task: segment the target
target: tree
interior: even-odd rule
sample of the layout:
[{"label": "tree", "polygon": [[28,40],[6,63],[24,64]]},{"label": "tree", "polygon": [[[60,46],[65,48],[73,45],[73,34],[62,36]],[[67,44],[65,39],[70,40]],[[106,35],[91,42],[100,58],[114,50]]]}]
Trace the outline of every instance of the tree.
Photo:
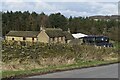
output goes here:
[{"label": "tree", "polygon": [[46,27],[50,27],[49,18],[46,14],[45,16],[45,12],[44,14],[43,12],[38,16],[39,26],[43,25],[42,26]]},{"label": "tree", "polygon": [[69,16],[71,17],[67,18],[63,15],[61,13],[57,13],[51,14],[49,16],[47,15],[43,12],[39,14],[35,12],[30,13],[29,11],[23,11],[25,12],[18,11],[14,12],[10,11],[10,12],[8,11],[6,12],[2,12],[2,28],[3,36],[7,34],[10,30],[27,31],[38,31],[40,30],[40,26],[43,25],[44,27],[55,28],[53,27],[58,28],[60,28],[64,30],[67,30],[69,27],[71,31],[71,33],[82,33],[90,35],[92,34],[93,35],[105,35],[111,37],[109,38],[116,41],[120,41],[120,39],[118,37],[120,29],[120,26],[117,25],[120,25],[120,21],[112,20],[107,21],[103,20],[100,20],[96,21],[93,19],[88,18],[90,17],[75,17]]},{"label": "tree", "polygon": [[65,29],[65,27],[67,24],[67,20],[65,16],[61,15],[61,13],[55,13],[57,14],[52,14],[49,16],[49,20],[52,27],[54,27],[59,28],[57,27],[64,29]]}]

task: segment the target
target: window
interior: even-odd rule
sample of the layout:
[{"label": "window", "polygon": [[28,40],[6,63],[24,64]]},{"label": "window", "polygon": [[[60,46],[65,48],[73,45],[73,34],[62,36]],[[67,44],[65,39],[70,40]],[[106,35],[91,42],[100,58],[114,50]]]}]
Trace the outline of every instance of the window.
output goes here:
[{"label": "window", "polygon": [[23,40],[26,40],[25,36],[24,38],[23,36]]},{"label": "window", "polygon": [[34,38],[31,39],[34,41]]},{"label": "window", "polygon": [[14,40],[14,38],[11,39]]},{"label": "window", "polygon": [[53,36],[53,41],[55,41],[55,38]]}]

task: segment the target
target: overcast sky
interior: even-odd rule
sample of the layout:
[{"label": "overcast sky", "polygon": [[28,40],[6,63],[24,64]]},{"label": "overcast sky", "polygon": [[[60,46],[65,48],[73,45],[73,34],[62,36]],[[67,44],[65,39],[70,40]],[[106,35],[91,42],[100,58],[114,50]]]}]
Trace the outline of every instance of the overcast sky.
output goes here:
[{"label": "overcast sky", "polygon": [[118,1],[120,0],[3,0],[2,2],[2,6],[0,6],[0,9],[3,11],[30,11],[30,12],[34,11],[38,13],[45,12],[43,13],[50,15],[48,14],[60,12],[61,13],[67,17],[72,16],[84,16],[101,15],[117,15],[118,13]]}]

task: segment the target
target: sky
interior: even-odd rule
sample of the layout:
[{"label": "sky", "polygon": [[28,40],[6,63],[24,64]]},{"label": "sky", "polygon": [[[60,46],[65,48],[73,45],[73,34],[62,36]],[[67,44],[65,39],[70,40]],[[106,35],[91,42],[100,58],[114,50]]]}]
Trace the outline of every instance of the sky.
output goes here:
[{"label": "sky", "polygon": [[117,15],[118,13],[118,1],[120,0],[2,0],[1,7],[0,5],[0,10],[5,11],[27,11],[40,13],[43,12],[48,15],[50,15],[52,13],[56,13],[60,12],[61,13],[67,17],[72,16],[78,17],[79,16],[85,16],[102,15]]}]

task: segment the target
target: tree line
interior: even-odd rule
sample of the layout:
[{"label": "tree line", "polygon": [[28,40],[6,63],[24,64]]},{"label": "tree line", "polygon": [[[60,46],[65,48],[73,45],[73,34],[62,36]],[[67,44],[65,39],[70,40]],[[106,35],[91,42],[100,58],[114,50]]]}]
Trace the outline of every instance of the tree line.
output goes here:
[{"label": "tree line", "polygon": [[89,18],[91,17],[74,17],[70,16],[69,18],[67,17],[66,17],[60,13],[53,13],[49,15],[47,15],[43,12],[39,14],[35,12],[31,12],[31,13],[28,11],[20,12],[22,11],[11,12],[13,11],[8,11],[6,12],[2,12],[2,33],[4,37],[10,30],[25,31],[39,31],[41,26],[41,25],[47,28],[60,28],[64,30],[65,31],[69,28],[71,31],[71,33],[80,33],[78,32],[90,35],[103,35],[108,36],[113,40],[120,41],[120,38],[117,36],[120,34],[119,32],[120,30],[118,24],[119,26],[120,22],[115,20],[111,20],[107,21],[106,20],[102,20],[94,21],[96,20]]}]

